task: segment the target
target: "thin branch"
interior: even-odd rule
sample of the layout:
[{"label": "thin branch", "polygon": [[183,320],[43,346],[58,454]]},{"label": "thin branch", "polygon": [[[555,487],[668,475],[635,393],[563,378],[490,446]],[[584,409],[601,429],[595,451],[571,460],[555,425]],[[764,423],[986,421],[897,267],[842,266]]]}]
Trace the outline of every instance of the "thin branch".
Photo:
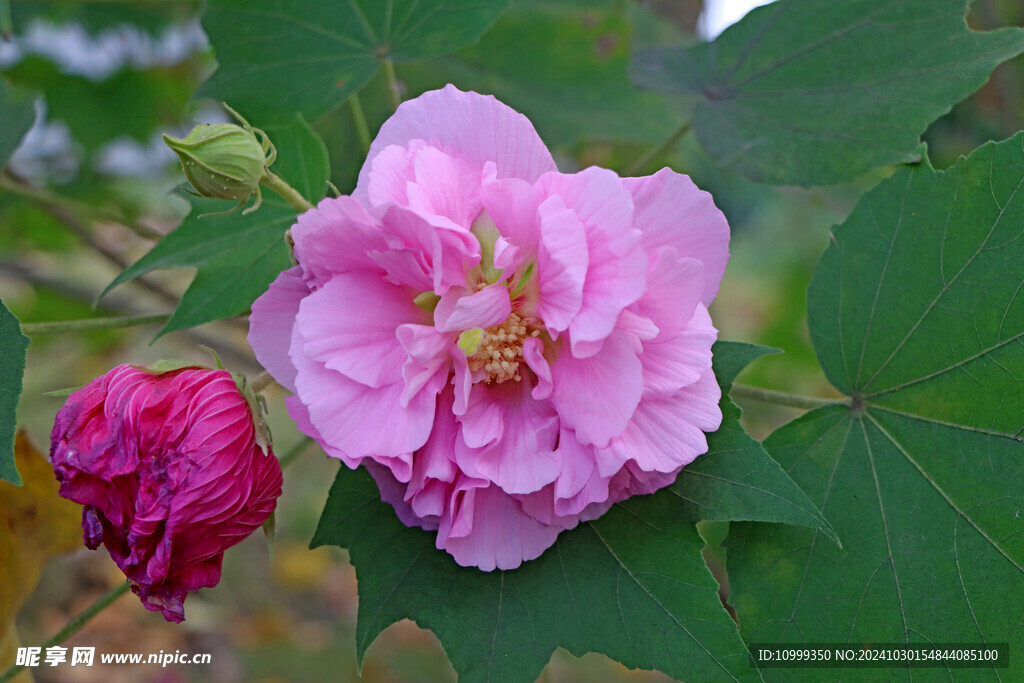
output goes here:
[{"label": "thin branch", "polygon": [[21,328],[23,333],[29,336],[110,329],[117,329],[138,326],[166,323],[171,314],[167,313],[158,314],[115,317],[91,318],[86,319],[30,323],[22,323]]},{"label": "thin branch", "polygon": [[45,208],[56,208],[65,209],[75,215],[87,216],[94,221],[103,221],[113,223],[127,228],[142,238],[157,241],[163,238],[162,234],[138,223],[96,206],[60,195],[45,188],[35,187],[6,171],[0,174],[0,187],[10,192],[24,197]]}]

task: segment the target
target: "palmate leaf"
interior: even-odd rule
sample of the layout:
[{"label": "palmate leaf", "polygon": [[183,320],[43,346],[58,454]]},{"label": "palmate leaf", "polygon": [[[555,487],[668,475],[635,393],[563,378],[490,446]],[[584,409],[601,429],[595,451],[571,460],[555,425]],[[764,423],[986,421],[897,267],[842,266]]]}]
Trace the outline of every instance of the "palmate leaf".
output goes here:
[{"label": "palmate leaf", "polygon": [[[290,265],[290,256],[285,241],[285,232],[295,221],[297,211],[273,192],[264,191],[263,206],[253,214],[243,215],[240,211],[224,215],[203,215],[231,209],[229,202],[191,197],[192,211],[182,224],[138,261],[127,268],[105,289],[104,294],[120,284],[157,269],[195,267],[198,272],[160,335],[219,319],[244,313],[280,272]],[[315,203],[324,196],[329,173],[327,153],[323,142],[299,116],[291,126],[266,131],[278,149],[278,160],[271,169],[287,181],[306,198]]]},{"label": "palmate leaf", "polygon": [[0,365],[0,479],[20,486],[21,482],[16,465],[14,448],[17,408],[22,388],[22,381],[25,368],[26,352],[29,341],[22,333],[19,321],[0,300],[0,357],[3,361]]},{"label": "palmate leaf", "polygon": [[633,75],[639,84],[664,92],[692,92],[704,96],[691,119],[700,145],[721,164],[759,182],[808,186],[844,182],[876,166],[919,161],[923,149],[919,138],[929,124],[984,83],[997,64],[1024,51],[1024,30],[1010,27],[987,33],[971,32],[963,19],[968,0],[782,0],[752,11],[744,19],[721,34],[714,42],[685,49],[660,49],[638,54]]},{"label": "palmate leaf", "polygon": [[201,88],[199,94],[226,100],[256,124],[289,121],[297,110],[314,122],[362,88],[380,68],[383,60],[408,61],[446,54],[476,40],[508,6],[508,0],[420,0],[411,3],[392,0],[346,0],[342,2],[295,0],[210,0],[202,22],[221,66]]},{"label": "palmate leaf", "polygon": [[583,7],[570,7],[568,3],[539,7],[516,7],[503,15],[478,43],[447,57],[404,67],[399,74],[415,93],[453,83],[462,89],[494,94],[497,98],[528,117],[542,138],[553,144],[571,144],[587,138],[660,142],[670,135],[685,118],[672,102],[658,94],[640,91],[628,78],[629,48],[633,30],[625,5],[598,7],[592,1]]},{"label": "palmate leaf", "polygon": [[[340,469],[311,545],[335,544],[348,548],[359,579],[358,655],[360,659],[382,629],[406,617],[435,632],[458,673],[467,680],[516,681],[536,679],[558,645],[579,656],[595,650],[634,668],[658,669],[676,677],[692,680],[741,680],[757,678],[732,622],[717,596],[718,587],[701,557],[702,541],[693,523],[698,519],[758,519],[808,524],[827,532],[831,530],[811,503],[738,423],[739,411],[724,397],[725,424],[712,443],[711,451],[683,470],[695,470],[658,494],[628,499],[602,517],[561,535],[553,548],[515,570],[487,572],[458,566],[447,553],[434,548],[435,534],[402,525],[389,505],[381,501],[375,482],[364,470]],[[742,367],[768,350],[750,345],[720,342],[715,348],[716,376],[727,390]]]},{"label": "palmate leaf", "polygon": [[[753,524],[733,525],[728,543],[732,595],[748,642],[1008,642],[1013,653],[1024,647],[1024,515],[1024,310],[1024,133],[1007,141],[983,146],[944,173],[924,166],[902,170],[863,197],[820,260],[809,293],[809,321],[813,343],[830,382],[852,398],[850,406],[823,407],[779,429],[764,444],[821,509],[845,544],[842,551],[810,531]],[[996,670],[952,669],[950,675],[968,680],[997,679]],[[799,669],[767,670],[789,680],[805,674]],[[822,672],[808,669],[805,678],[812,681]]]}]

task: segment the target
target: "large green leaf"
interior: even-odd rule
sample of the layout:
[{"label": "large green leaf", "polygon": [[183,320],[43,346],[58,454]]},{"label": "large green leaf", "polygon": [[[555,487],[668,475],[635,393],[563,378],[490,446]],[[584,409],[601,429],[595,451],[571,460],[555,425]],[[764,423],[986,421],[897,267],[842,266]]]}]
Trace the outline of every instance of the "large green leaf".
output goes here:
[{"label": "large green leaf", "polygon": [[420,0],[416,2],[396,2],[392,0],[348,0],[339,3],[290,0],[210,0],[202,22],[221,66],[200,89],[200,94],[227,100],[255,123],[288,122],[297,110],[314,122],[362,88],[388,57],[397,62],[426,58],[451,52],[477,39],[507,7],[509,0]]},{"label": "large green leaf", "polygon": [[[735,524],[730,539],[730,577],[739,618],[748,642],[1009,642],[1011,652],[1024,648],[1024,607],[1016,597],[1024,593],[1024,442],[1024,261],[1024,133],[1007,141],[985,145],[944,173],[925,166],[901,170],[862,198],[820,261],[809,292],[810,331],[822,365],[833,384],[851,397],[851,405],[821,408],[780,429],[764,445],[819,506],[845,543],[843,551],[821,540],[814,530]],[[977,680],[983,672],[963,669],[964,680]],[[787,669],[783,678],[795,678],[799,670]]]},{"label": "large green leaf", "polygon": [[[120,274],[104,291],[156,269],[193,267],[199,270],[161,334],[244,313],[256,298],[264,292],[279,272],[289,266],[290,256],[285,241],[285,232],[295,221],[297,211],[273,192],[265,191],[262,207],[253,214],[203,215],[229,209],[231,205],[224,201],[190,198],[193,209],[184,222],[143,257]],[[326,150],[322,142],[300,116],[290,127],[266,131],[278,150],[278,160],[272,169],[314,203],[323,197],[330,171]]]},{"label": "large green leaf", "polygon": [[0,479],[19,485],[22,483],[15,463],[14,448],[17,408],[22,388],[22,379],[25,368],[26,352],[29,340],[22,334],[19,321],[0,300],[0,357],[3,361],[0,365]]},{"label": "large green leaf", "polygon": [[27,92],[13,87],[0,77],[0,120],[3,124],[0,128],[0,169],[5,165],[19,145],[22,139],[34,122],[35,114],[33,103],[35,97]]},{"label": "large green leaf", "polygon": [[660,142],[678,128],[684,117],[669,100],[657,94],[640,92],[628,79],[629,48],[633,29],[624,6],[599,8],[590,3],[585,7],[575,8],[561,4],[555,7],[525,9],[518,6],[504,15],[476,44],[449,57],[404,68],[400,74],[416,93],[453,82],[463,89],[489,93],[528,117],[547,142],[569,144],[587,138]]},{"label": "large green leaf", "polygon": [[996,65],[1024,50],[1024,30],[1011,27],[987,33],[969,31],[964,20],[966,0],[783,0],[754,10],[711,43],[685,49],[660,49],[639,54],[633,75],[640,84],[663,92],[693,92],[705,97],[692,118],[698,141],[721,164],[757,181],[807,186],[842,182],[881,165],[919,161],[923,152],[920,137],[928,125],[985,82]]},{"label": "large green leaf", "polygon": [[[700,519],[755,519],[805,524],[831,532],[817,510],[753,439],[742,432],[736,407],[723,397],[726,419],[722,430],[711,437],[711,451],[686,468],[676,483],[656,494],[627,500],[599,519],[562,534],[554,547],[516,570],[487,573],[458,566],[447,554],[434,548],[434,534],[403,526],[365,471],[340,469],[312,544],[335,544],[348,548],[357,571],[360,591],[357,648],[360,658],[382,629],[406,617],[436,633],[457,671],[470,680],[534,680],[558,645],[577,655],[596,650],[632,667],[656,669],[690,680],[733,680],[756,676],[716,593],[717,587],[699,553],[703,544],[693,523]],[[716,377],[727,391],[740,368],[769,350],[744,344],[719,342],[715,348]]]},{"label": "large green leaf", "polygon": [[693,521],[729,521],[752,520],[800,525],[818,529],[834,540],[839,541],[832,528],[805,494],[766,452],[760,443],[747,434],[740,423],[740,410],[727,396],[736,374],[756,358],[777,350],[736,342],[717,342],[714,347],[714,365],[716,377],[723,390],[723,422],[719,430],[708,436],[709,452],[688,465],[669,489],[682,501],[681,510]]}]

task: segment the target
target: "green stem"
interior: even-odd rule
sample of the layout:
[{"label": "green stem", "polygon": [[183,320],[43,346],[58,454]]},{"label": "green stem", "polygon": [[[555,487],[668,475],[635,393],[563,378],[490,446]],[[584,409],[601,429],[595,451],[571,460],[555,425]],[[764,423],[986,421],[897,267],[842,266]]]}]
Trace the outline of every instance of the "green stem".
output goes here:
[{"label": "green stem", "polygon": [[286,453],[279,458],[279,463],[282,469],[286,467],[305,451],[308,446],[313,443],[313,439],[307,436],[305,436]]},{"label": "green stem", "polygon": [[371,139],[364,111],[359,98],[357,94],[352,94],[349,99],[349,104],[352,114],[356,130],[364,155],[368,153],[371,145]]},{"label": "green stem", "polygon": [[392,103],[393,108],[397,109],[402,102],[399,85],[395,71],[394,65],[391,59],[386,59],[382,61],[385,74]]},{"label": "green stem", "polygon": [[269,372],[264,371],[250,382],[250,386],[255,394],[260,392],[275,382],[275,381]]},{"label": "green stem", "polygon": [[153,240],[161,240],[163,235],[147,227],[124,218],[113,213],[92,205],[59,195],[44,188],[37,188],[13,178],[5,173],[0,175],[0,188],[10,192],[24,197],[46,208],[53,207],[67,210],[78,216],[87,216],[93,221],[107,221],[124,226],[143,238]]},{"label": "green stem", "polygon": [[304,212],[314,208],[312,204],[296,190],[278,176],[267,169],[263,179],[261,182],[266,187],[274,191],[286,200],[289,204],[300,212]]},{"label": "green stem", "polygon": [[137,326],[166,323],[171,314],[155,314],[117,317],[95,318],[76,320],[30,323],[23,323],[21,327],[24,334],[30,336],[59,333],[123,328]]},{"label": "green stem", "polygon": [[797,408],[810,409],[829,405],[849,403],[846,399],[829,399],[792,394],[769,389],[734,383],[729,396],[736,398],[745,398]]},{"label": "green stem", "polygon": [[[41,647],[43,650],[61,643],[77,632],[96,616],[129,590],[130,582],[126,581],[113,588],[72,619],[59,631],[53,636],[44,642]],[[9,667],[0,674],[0,683],[12,680],[25,666],[16,664]]]},{"label": "green stem", "polygon": [[690,122],[684,122],[672,135],[657,147],[650,150],[645,154],[627,166],[622,175],[631,176],[642,171],[655,159],[672,148],[690,129]]}]

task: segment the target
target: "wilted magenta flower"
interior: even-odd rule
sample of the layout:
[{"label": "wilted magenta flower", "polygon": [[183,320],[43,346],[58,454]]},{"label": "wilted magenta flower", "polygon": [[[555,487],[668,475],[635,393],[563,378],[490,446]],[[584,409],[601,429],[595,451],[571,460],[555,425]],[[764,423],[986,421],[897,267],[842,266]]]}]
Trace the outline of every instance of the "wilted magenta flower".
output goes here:
[{"label": "wilted magenta flower", "polygon": [[528,119],[492,98],[447,87],[403,104],[379,131],[352,196],[326,200],[300,217],[291,232],[298,266],[284,271],[253,307],[249,340],[260,362],[294,394],[287,403],[298,426],[349,467],[365,464],[404,523],[437,531],[437,545],[467,567],[510,569],[541,554],[563,530],[604,513],[614,502],[671,484],[682,467],[707,450],[705,433],[720,427],[720,391],[710,366],[716,333],[706,308],[715,296],[728,259],[728,225],[710,197],[684,176],[667,169],[647,178],[624,178],[596,166],[574,174],[561,174]]},{"label": "wilted magenta flower", "polygon": [[281,468],[269,447],[263,448],[250,406],[228,371],[188,367],[161,373],[122,364],[72,394],[57,415],[51,441],[51,458],[63,497],[83,504],[84,543],[93,550],[103,543],[148,610],[161,612],[168,621],[184,620],[183,603],[187,592],[218,584],[224,551],[260,527],[273,511],[282,486]]}]

